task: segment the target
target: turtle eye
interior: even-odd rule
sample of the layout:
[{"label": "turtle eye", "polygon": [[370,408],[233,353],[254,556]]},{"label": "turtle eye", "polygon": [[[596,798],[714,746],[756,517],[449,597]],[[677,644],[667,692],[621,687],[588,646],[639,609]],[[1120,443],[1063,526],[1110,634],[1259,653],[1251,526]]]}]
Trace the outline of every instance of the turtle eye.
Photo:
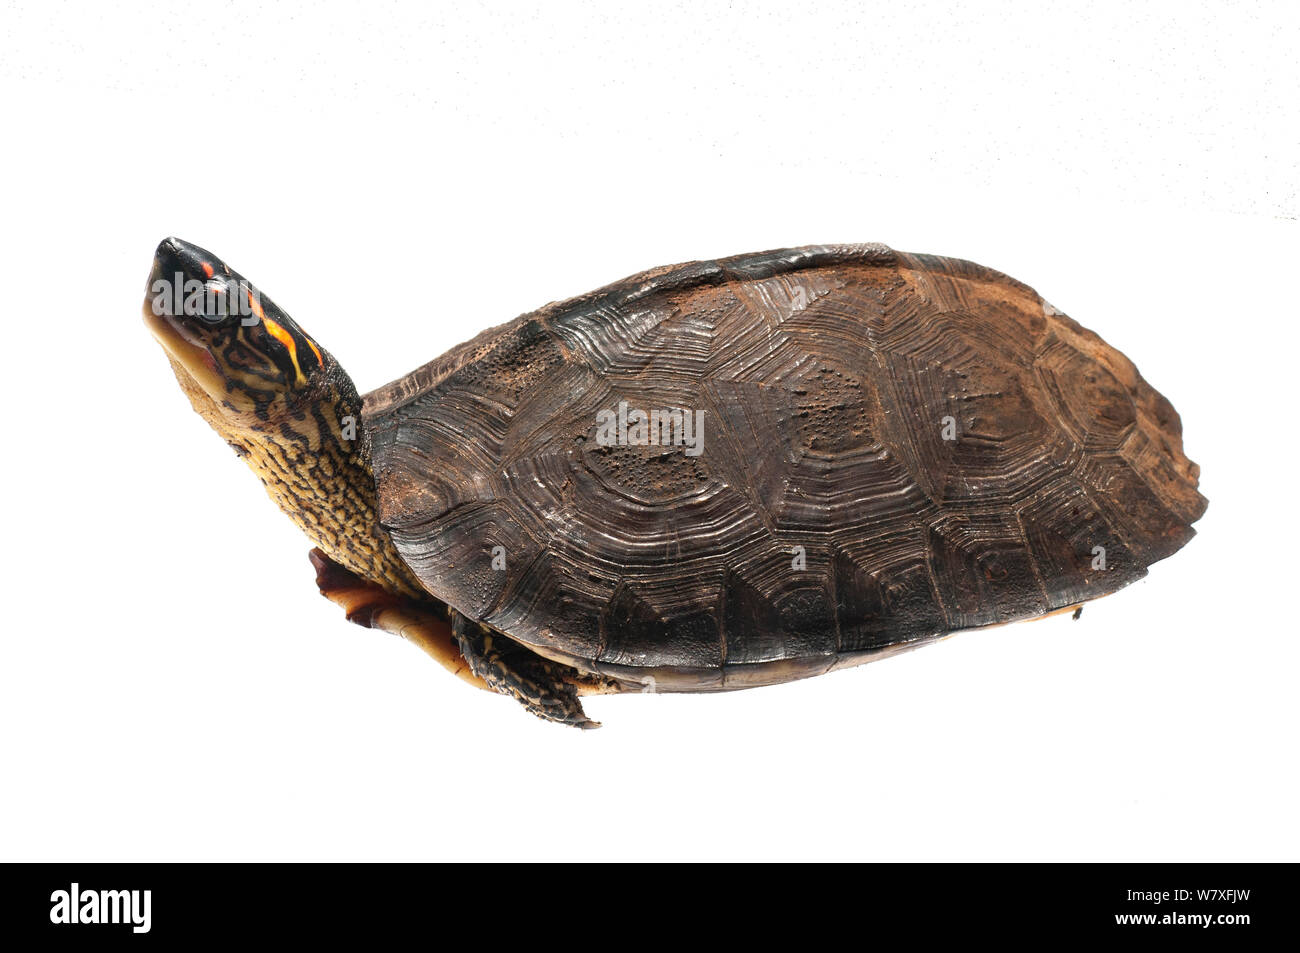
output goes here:
[{"label": "turtle eye", "polygon": [[231,298],[226,280],[219,278],[211,278],[204,283],[203,290],[203,298],[204,308],[198,316],[209,325],[219,325],[226,321],[231,315]]}]

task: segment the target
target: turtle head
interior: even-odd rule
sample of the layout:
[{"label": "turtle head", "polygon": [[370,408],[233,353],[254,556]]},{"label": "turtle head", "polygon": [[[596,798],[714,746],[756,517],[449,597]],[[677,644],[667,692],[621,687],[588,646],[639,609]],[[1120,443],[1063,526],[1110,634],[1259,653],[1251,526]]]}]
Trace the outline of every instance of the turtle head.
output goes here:
[{"label": "turtle head", "polygon": [[144,303],[145,321],[170,358],[183,387],[197,403],[205,397],[213,404],[212,410],[229,418],[231,424],[265,423],[312,400],[338,366],[285,312],[216,256],[202,248],[176,238],[166,238],[157,248]]},{"label": "turtle head", "polygon": [[369,439],[362,422],[362,401],[347,373],[278,306],[218,257],[200,247],[169,237],[157,247],[144,303],[144,320],[167,354],[180,385],[193,406],[255,472],[276,504],[335,562],[387,590],[415,596],[424,592],[378,522],[375,480],[369,461]]}]

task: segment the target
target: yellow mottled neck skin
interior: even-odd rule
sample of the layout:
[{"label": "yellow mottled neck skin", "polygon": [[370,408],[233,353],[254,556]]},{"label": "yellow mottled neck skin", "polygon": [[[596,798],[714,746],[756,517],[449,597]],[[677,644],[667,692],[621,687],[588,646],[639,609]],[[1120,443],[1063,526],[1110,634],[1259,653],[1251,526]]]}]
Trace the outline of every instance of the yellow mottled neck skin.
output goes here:
[{"label": "yellow mottled neck skin", "polygon": [[[396,551],[388,535],[379,525],[374,477],[368,462],[368,447],[361,425],[361,400],[346,379],[325,374],[315,387],[269,409],[266,419],[235,420],[220,409],[173,358],[173,370],[195,409],[231,445],[262,481],[271,499],[300,527],[307,537],[337,563],[390,591],[418,598],[428,595]],[[343,423],[352,418],[346,437]]]}]

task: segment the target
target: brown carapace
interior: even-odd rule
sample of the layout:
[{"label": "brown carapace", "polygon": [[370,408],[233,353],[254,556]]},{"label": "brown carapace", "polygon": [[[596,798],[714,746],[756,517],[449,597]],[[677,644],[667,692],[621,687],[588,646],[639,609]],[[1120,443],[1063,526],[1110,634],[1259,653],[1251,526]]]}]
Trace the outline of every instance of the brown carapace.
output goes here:
[{"label": "brown carapace", "polygon": [[[855,245],[796,248],[656,269],[500,325],[363,399],[362,422],[379,524],[429,598],[390,593],[387,612],[423,612],[450,668],[460,647],[473,679],[517,697],[543,718],[586,726],[576,695],[612,691],[715,691],[771,684],[882,658],[961,630],[1039,617],[1118,590],[1188,542],[1207,502],[1197,491],[1198,468],[1182,454],[1180,417],[1123,355],[1008,276],[968,262]],[[388,589],[382,573],[363,574],[378,596]]]}]

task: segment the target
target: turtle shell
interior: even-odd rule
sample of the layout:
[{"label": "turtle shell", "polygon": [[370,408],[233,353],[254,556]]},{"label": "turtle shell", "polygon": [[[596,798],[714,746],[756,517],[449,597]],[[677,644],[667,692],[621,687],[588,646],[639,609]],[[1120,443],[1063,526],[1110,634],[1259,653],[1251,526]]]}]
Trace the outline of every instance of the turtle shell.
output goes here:
[{"label": "turtle shell", "polygon": [[[675,691],[738,688],[815,674],[916,646],[955,631],[1034,617],[1116,591],[1188,542],[1207,502],[1197,491],[1198,467],[1183,456],[1179,415],[1124,356],[1012,278],[966,261],[894,252],[881,244],[795,248],[655,269],[499,326],[365,398],[382,521],[411,568],[438,599],[548,656],[590,671]],[[673,410],[700,430],[683,436]],[[638,411],[660,425],[643,429]]]}]

